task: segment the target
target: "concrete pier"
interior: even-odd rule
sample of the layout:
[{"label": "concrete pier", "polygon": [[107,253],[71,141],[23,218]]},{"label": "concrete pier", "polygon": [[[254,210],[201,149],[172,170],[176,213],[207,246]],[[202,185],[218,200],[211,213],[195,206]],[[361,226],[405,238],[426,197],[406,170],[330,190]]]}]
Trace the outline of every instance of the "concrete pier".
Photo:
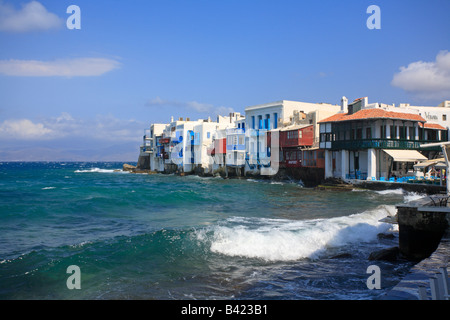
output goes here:
[{"label": "concrete pier", "polygon": [[393,288],[385,295],[380,298],[383,300],[419,300],[419,286],[426,287],[427,295],[431,297],[430,278],[436,275],[440,267],[449,267],[450,249],[450,228],[446,232],[443,236],[436,250],[427,258],[421,261],[411,268],[406,276]]},{"label": "concrete pier", "polygon": [[446,193],[446,186],[435,185],[431,184],[419,183],[405,183],[393,182],[375,181],[353,180],[345,180],[352,184],[356,187],[364,189],[383,191],[382,190],[402,189],[407,192],[415,192],[421,194],[441,194]]},{"label": "concrete pier", "polygon": [[447,204],[448,197],[443,195],[434,195],[404,204],[397,205],[399,230],[399,251],[405,258],[416,261],[419,261],[399,283],[384,296],[380,299],[387,300],[420,300],[419,287],[425,287],[428,295],[431,297],[430,278],[435,276],[441,267],[449,268],[450,246],[450,208]]},{"label": "concrete pier", "polygon": [[399,230],[399,250],[402,255],[410,260],[419,261],[430,256],[436,249],[449,225],[450,217],[450,207],[447,206],[448,196],[439,195],[434,195],[404,204],[397,205],[397,211]]}]

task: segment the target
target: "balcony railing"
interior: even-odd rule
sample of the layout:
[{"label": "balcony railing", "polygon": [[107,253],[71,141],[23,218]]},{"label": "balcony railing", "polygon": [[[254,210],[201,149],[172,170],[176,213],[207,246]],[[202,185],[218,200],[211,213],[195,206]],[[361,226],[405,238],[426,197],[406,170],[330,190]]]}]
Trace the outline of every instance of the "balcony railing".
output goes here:
[{"label": "balcony railing", "polygon": [[361,139],[359,140],[347,140],[331,141],[331,149],[336,150],[349,150],[368,149],[372,148],[383,149],[399,149],[432,150],[440,150],[440,147],[425,148],[421,148],[421,144],[432,143],[441,141],[419,140],[414,140],[392,139]]}]

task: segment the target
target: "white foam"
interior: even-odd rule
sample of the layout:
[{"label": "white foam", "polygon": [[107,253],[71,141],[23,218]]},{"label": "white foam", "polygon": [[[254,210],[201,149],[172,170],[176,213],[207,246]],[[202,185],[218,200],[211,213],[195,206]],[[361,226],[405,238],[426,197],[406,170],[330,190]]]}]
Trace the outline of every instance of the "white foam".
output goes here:
[{"label": "white foam", "polygon": [[373,210],[348,216],[327,219],[301,220],[268,219],[239,217],[228,219],[224,225],[216,225],[198,232],[196,237],[201,241],[209,241],[211,252],[232,256],[238,256],[262,259],[268,261],[290,261],[305,258],[319,258],[329,247],[337,247],[355,243],[377,240],[377,233],[385,232],[392,228],[390,224],[378,222],[388,215],[394,216],[396,211],[394,206],[381,206]]},{"label": "white foam", "polygon": [[389,194],[395,194],[402,195],[404,193],[403,189],[399,188],[400,189],[391,189],[379,191],[375,191],[376,193],[384,195]]},{"label": "white foam", "polygon": [[420,199],[424,197],[426,197],[428,196],[424,194],[420,194],[415,192],[409,192],[411,193],[407,193],[404,197],[404,202],[408,202]]},{"label": "white foam", "polygon": [[404,195],[404,202],[408,202],[420,199],[421,198],[426,197],[426,195],[414,192],[407,192],[404,190],[400,188],[398,189],[385,190],[379,191],[374,191],[377,193],[383,195]]},{"label": "white foam", "polygon": [[119,172],[118,169],[107,169],[93,168],[89,168],[91,169],[81,170],[76,170],[75,173],[108,173]]},{"label": "white foam", "polygon": [[46,187],[42,188],[42,190],[47,190],[56,189],[56,187]]},{"label": "white foam", "polygon": [[90,241],[83,241],[83,242],[76,244],[70,245],[70,247],[75,248],[81,248],[85,246],[86,245],[92,244],[94,242]]}]

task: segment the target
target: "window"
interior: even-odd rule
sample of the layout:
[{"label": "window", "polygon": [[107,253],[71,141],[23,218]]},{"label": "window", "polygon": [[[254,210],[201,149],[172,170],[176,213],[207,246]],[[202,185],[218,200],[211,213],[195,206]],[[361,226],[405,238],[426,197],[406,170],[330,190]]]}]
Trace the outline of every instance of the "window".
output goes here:
[{"label": "window", "polygon": [[442,120],[445,121],[446,121],[446,115],[444,115],[446,114],[442,115]]},{"label": "window", "polygon": [[366,128],[366,139],[371,139],[372,137],[371,128],[369,127],[370,128]]},{"label": "window", "polygon": [[[386,139],[387,137],[387,131],[386,133],[387,128],[386,125],[382,125],[380,128],[380,136],[382,139]],[[392,136],[392,130],[391,132],[391,138]]]},{"label": "window", "polygon": [[396,126],[392,125],[391,127],[390,125],[390,135],[391,139],[397,139],[397,137]]},{"label": "window", "polygon": [[287,138],[288,140],[293,139],[297,139],[298,137],[298,131],[288,131],[287,134]]},{"label": "window", "polygon": [[277,129],[278,119],[278,114],[276,113],[274,113],[274,123],[273,125],[274,129]]},{"label": "window", "polygon": [[263,125],[265,125],[265,129],[270,130],[270,114],[266,114],[265,124]]},{"label": "window", "polygon": [[210,132],[207,132],[207,138],[210,139]]},{"label": "window", "polygon": [[428,130],[428,141],[436,141],[437,139],[437,131],[435,130]]},{"label": "window", "polygon": [[326,142],[326,140],[327,134],[325,133],[321,133],[320,136],[320,141],[322,142]]},{"label": "window", "polygon": [[409,139],[411,140],[415,140],[415,128],[414,126],[410,126],[409,129]]},{"label": "window", "polygon": [[400,139],[406,139],[406,127],[399,127]]},{"label": "window", "polygon": [[252,129],[256,129],[255,126],[255,116],[250,117],[252,118]]},{"label": "window", "polygon": [[258,129],[263,129],[263,122],[261,114],[260,116],[258,116],[259,125]]},{"label": "window", "polygon": [[356,139],[361,140],[362,138],[362,130],[363,129],[359,128],[356,130]]}]

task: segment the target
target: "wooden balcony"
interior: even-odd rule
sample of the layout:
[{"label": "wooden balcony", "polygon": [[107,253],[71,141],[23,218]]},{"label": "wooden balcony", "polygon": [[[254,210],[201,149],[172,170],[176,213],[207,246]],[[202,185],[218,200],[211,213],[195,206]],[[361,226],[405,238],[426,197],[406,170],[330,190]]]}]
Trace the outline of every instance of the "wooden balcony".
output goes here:
[{"label": "wooden balcony", "polygon": [[434,147],[422,148],[420,144],[439,142],[439,141],[412,140],[397,139],[362,139],[358,140],[347,140],[331,141],[331,150],[351,150],[372,149],[370,148],[379,149],[402,149],[425,150],[432,150],[441,151],[440,147]]}]

